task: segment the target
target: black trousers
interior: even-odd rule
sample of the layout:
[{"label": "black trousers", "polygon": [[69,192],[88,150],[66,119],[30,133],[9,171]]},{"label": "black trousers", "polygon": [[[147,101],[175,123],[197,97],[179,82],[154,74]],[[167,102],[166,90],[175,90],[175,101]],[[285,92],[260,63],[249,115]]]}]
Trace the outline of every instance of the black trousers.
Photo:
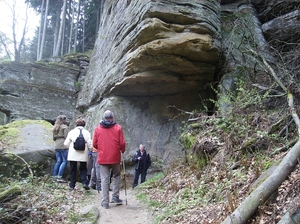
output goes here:
[{"label": "black trousers", "polygon": [[[77,166],[77,161],[70,161],[70,185],[69,183],[70,188],[74,188],[76,184]],[[80,164],[79,173],[80,171],[80,179],[82,184],[84,184],[88,185],[87,172],[87,163],[85,162],[79,162]]]},{"label": "black trousers", "polygon": [[133,188],[137,186],[138,184],[139,176],[141,176],[141,182],[139,183],[144,183],[146,179],[147,170],[145,169],[135,169],[134,180],[132,188],[133,186]]}]

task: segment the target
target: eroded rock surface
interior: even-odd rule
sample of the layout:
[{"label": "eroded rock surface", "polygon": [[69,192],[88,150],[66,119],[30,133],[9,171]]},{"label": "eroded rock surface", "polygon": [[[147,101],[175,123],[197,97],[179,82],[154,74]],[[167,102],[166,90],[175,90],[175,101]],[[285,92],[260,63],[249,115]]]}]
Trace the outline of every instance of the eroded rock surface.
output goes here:
[{"label": "eroded rock surface", "polygon": [[[79,97],[78,106],[87,108],[90,104],[99,103],[104,96],[111,95],[133,96],[140,95],[146,96],[177,93],[191,91],[204,91],[204,85],[213,80],[220,46],[220,22],[219,18],[220,6],[219,1],[204,1],[179,3],[172,1],[163,2],[143,1],[135,2],[117,1],[117,3],[105,2],[104,10],[98,38],[92,58],[84,88]],[[118,19],[122,15],[122,20]]]},{"label": "eroded rock surface", "polygon": [[[244,67],[253,67],[254,61],[246,59],[239,49],[244,49],[254,43],[257,48],[272,63],[276,64],[275,58],[270,53],[270,44],[274,49],[279,43],[286,56],[292,49],[294,57],[287,57],[287,66],[297,63],[299,53],[295,45],[290,45],[290,41],[299,42],[299,28],[298,17],[299,1],[265,0],[228,0],[212,1],[208,0],[190,1],[177,1],[173,0],[159,1],[129,1],[119,0],[117,1],[104,1],[100,27],[91,60],[89,65],[86,60],[72,59],[65,61],[55,58],[45,64],[2,64],[0,68],[1,81],[0,92],[0,121],[6,123],[5,118],[16,119],[43,119],[53,121],[58,114],[66,114],[71,121],[80,110],[87,121],[87,127],[91,133],[102,118],[103,111],[110,108],[115,114],[115,120],[123,126],[127,143],[126,157],[128,161],[140,143],[144,143],[151,154],[165,161],[180,158],[183,152],[178,140],[183,122],[187,120],[189,111],[202,110],[204,106],[209,110],[214,106],[205,99],[215,98],[214,92],[208,87],[220,81],[226,89],[231,89],[234,83],[233,72],[242,74]],[[59,63],[63,62],[62,66],[51,66],[52,62]],[[80,83],[85,85],[77,96]],[[86,79],[85,74],[88,65],[89,67]],[[258,78],[260,71],[256,70]]]},{"label": "eroded rock surface", "polygon": [[18,63],[14,62],[8,63],[2,63],[0,66],[0,112],[5,115],[3,119],[4,123],[15,120],[22,119],[39,119],[51,121],[53,122],[59,114],[65,114],[69,119],[73,119],[76,109],[77,93],[80,87],[80,78],[84,76],[86,68],[84,62],[88,62],[88,58],[82,56],[81,59],[73,60],[68,59],[62,62],[61,60],[55,63],[48,62],[36,63]]},{"label": "eroded rock surface", "polygon": [[120,1],[112,2],[108,1],[104,3],[99,34],[92,57],[85,83],[78,99],[78,105],[81,110],[87,109],[88,126],[92,130],[99,122],[105,109],[112,109],[115,113],[116,121],[123,125],[128,145],[127,155],[132,155],[140,143],[144,142],[152,154],[158,156],[162,159],[176,158],[183,153],[177,141],[182,120],[186,120],[187,116],[180,116],[180,111],[167,106],[174,106],[183,110],[190,111],[202,107],[202,100],[213,97],[213,93],[207,86],[214,81],[221,46],[220,37],[220,1],[153,1],[147,0],[145,1]]}]

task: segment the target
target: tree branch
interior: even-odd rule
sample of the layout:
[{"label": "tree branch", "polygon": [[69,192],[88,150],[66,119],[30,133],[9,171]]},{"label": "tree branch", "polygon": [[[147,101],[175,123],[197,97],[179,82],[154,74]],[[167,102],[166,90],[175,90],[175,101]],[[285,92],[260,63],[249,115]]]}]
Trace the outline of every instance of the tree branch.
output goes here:
[{"label": "tree branch", "polygon": [[[263,204],[278,188],[282,183],[290,174],[294,168],[298,161],[298,157],[300,156],[300,137],[298,140],[283,159],[271,176],[270,176],[245,199],[236,209],[236,210],[223,221],[222,224],[239,224],[246,223],[250,217],[254,214],[257,209],[259,205]],[[257,53],[252,50],[249,51],[257,56],[259,56],[269,71],[271,75],[278,85],[286,92],[289,109],[292,117],[298,129],[298,137],[300,132],[300,120],[296,112],[294,105],[293,96],[284,85],[278,77],[273,69],[265,59],[262,55],[258,55]]]}]

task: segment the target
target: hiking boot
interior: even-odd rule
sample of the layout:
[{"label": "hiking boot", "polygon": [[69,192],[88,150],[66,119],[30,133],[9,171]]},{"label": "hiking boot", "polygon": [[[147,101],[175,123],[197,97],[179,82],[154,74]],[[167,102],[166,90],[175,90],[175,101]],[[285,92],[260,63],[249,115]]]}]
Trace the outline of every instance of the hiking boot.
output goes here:
[{"label": "hiking boot", "polygon": [[110,208],[109,207],[109,204],[107,203],[102,203],[101,206],[106,209]]},{"label": "hiking boot", "polygon": [[74,191],[74,187],[70,187],[69,190],[70,191]]},{"label": "hiking boot", "polygon": [[112,197],[111,203],[113,203],[122,204],[122,200],[116,197]]},{"label": "hiking boot", "polygon": [[87,184],[83,184],[83,188],[86,190],[90,190],[90,188]]}]

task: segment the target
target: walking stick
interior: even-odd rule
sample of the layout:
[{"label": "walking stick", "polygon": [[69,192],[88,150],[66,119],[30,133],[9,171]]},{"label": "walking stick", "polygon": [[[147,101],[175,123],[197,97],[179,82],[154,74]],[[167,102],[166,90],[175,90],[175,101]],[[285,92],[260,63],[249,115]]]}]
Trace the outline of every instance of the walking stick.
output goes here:
[{"label": "walking stick", "polygon": [[123,155],[122,157],[122,161],[124,173],[124,182],[125,194],[126,206],[127,204],[127,198],[126,183],[126,177],[125,173],[126,175],[125,170],[125,163]]}]

